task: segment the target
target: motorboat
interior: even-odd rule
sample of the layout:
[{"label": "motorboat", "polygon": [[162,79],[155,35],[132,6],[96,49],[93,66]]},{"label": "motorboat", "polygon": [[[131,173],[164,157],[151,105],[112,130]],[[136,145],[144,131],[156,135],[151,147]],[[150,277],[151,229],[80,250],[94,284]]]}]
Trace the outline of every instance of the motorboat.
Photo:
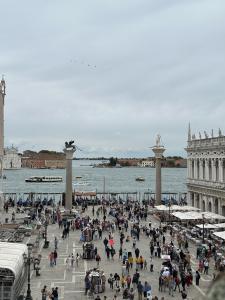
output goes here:
[{"label": "motorboat", "polygon": [[35,183],[39,183],[56,182],[61,182],[63,181],[62,176],[33,176],[31,177],[30,177],[26,179],[25,178],[25,182]]},{"label": "motorboat", "polygon": [[138,177],[134,180],[141,182],[145,181],[145,178],[143,177]]},{"label": "motorboat", "polygon": [[76,182],[72,184],[75,186],[88,186],[92,185],[88,182]]}]

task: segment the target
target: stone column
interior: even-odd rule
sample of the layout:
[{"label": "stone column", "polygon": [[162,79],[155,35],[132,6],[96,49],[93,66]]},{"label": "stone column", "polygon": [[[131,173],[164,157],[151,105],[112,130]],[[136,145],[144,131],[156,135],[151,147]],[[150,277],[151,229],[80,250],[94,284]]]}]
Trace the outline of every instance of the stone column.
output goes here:
[{"label": "stone column", "polygon": [[197,175],[197,159],[194,159],[194,177],[196,180],[198,176]]},{"label": "stone column", "polygon": [[187,169],[188,167],[187,172],[187,177],[191,179],[192,177],[192,162],[191,158],[189,158],[187,164]]},{"label": "stone column", "polygon": [[207,159],[205,159],[205,180],[209,180],[209,160]]},{"label": "stone column", "polygon": [[201,158],[199,161],[199,179],[202,180],[203,178],[203,161]]},{"label": "stone column", "polygon": [[201,212],[202,210],[202,194],[199,194],[199,206]]},{"label": "stone column", "polygon": [[222,207],[221,202],[222,202],[220,197],[219,199],[218,197],[218,214],[221,214],[222,216]]},{"label": "stone column", "polygon": [[197,196],[195,192],[194,195],[194,207],[197,207],[197,203],[196,200]]},{"label": "stone column", "polygon": [[152,147],[152,151],[153,151],[155,155],[156,165],[155,163],[156,173],[156,179],[155,196],[155,205],[161,205],[161,161],[163,154],[163,153],[165,150],[164,146],[157,144],[156,146]]},{"label": "stone column", "polygon": [[218,162],[219,174],[219,182],[223,182],[224,178],[223,177],[223,160],[221,157]]},{"label": "stone column", "polygon": [[211,161],[212,175],[212,181],[216,181],[216,159],[212,159]]},{"label": "stone column", "polygon": [[66,190],[65,205],[65,209],[67,210],[71,210],[72,208],[72,171],[72,163],[73,155],[75,151],[75,148],[71,148],[73,147],[69,148],[65,148],[64,151],[64,152],[66,155]]}]

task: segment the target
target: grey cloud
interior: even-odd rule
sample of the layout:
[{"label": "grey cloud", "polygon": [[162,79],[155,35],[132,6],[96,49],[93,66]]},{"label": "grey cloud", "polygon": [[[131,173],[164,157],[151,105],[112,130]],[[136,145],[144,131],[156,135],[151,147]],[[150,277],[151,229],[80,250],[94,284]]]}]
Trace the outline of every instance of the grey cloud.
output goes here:
[{"label": "grey cloud", "polygon": [[160,132],[167,147],[167,154],[184,153],[188,120],[197,131],[213,127],[222,127],[223,121],[225,86],[225,61],[224,57],[225,45],[224,35],[225,31],[225,4],[223,0],[167,1],[134,0],[116,1],[90,1],[40,1],[36,2],[26,1],[18,3],[17,1],[4,2],[2,19],[5,29],[1,31],[0,64],[0,71],[6,75],[7,86],[6,111],[6,143],[17,143],[22,149],[33,145],[37,148],[60,148],[65,138],[75,136],[88,155],[109,153],[139,155],[148,155],[148,148],[153,143],[156,133]]}]

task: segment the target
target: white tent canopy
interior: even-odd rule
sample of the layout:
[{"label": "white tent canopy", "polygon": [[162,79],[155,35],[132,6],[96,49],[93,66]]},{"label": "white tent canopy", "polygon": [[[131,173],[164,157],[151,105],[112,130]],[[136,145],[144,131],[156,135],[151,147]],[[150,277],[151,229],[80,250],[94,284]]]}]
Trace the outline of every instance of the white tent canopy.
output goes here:
[{"label": "white tent canopy", "polygon": [[172,215],[181,220],[203,220],[203,215],[205,220],[225,220],[225,217],[221,215],[216,214],[211,212],[202,212],[191,211],[187,212],[176,212],[172,213]]},{"label": "white tent canopy", "polygon": [[[222,229],[224,228],[225,230],[225,223],[220,223],[216,224],[204,224],[204,228],[207,229]],[[203,229],[203,224],[199,224],[195,226],[199,228],[202,229]]]},{"label": "white tent canopy", "polygon": [[15,275],[15,277],[18,276],[24,264],[24,262],[23,253],[28,254],[28,250],[26,245],[25,244],[13,243],[4,242],[0,242],[0,268],[3,268],[11,270]]},{"label": "white tent canopy", "polygon": [[161,211],[199,211],[200,209],[195,207],[189,206],[183,205],[185,206],[175,205],[171,205],[170,207],[165,205],[157,205],[159,206],[155,206],[156,210]]},{"label": "white tent canopy", "polygon": [[[204,224],[204,229],[218,229],[218,227],[216,225],[218,224]],[[199,224],[195,226],[199,228],[202,229],[203,229],[203,224]]]},{"label": "white tent canopy", "polygon": [[218,227],[216,228],[221,228],[219,229],[224,228],[225,228],[225,223],[220,223],[218,224],[214,224]]},{"label": "white tent canopy", "polygon": [[221,231],[223,232],[217,232],[213,233],[214,235],[224,240],[225,240],[225,231]]}]

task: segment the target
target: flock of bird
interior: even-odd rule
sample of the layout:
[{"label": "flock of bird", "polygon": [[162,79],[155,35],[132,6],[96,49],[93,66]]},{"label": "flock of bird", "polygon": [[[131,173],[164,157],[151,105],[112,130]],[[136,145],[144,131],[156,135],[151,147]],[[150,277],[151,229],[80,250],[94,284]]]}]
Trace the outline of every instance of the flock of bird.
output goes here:
[{"label": "flock of bird", "polygon": [[77,59],[70,59],[70,62],[71,64],[74,63],[80,64],[88,67],[94,69],[96,68],[96,65],[91,64],[84,61],[81,61]]}]

